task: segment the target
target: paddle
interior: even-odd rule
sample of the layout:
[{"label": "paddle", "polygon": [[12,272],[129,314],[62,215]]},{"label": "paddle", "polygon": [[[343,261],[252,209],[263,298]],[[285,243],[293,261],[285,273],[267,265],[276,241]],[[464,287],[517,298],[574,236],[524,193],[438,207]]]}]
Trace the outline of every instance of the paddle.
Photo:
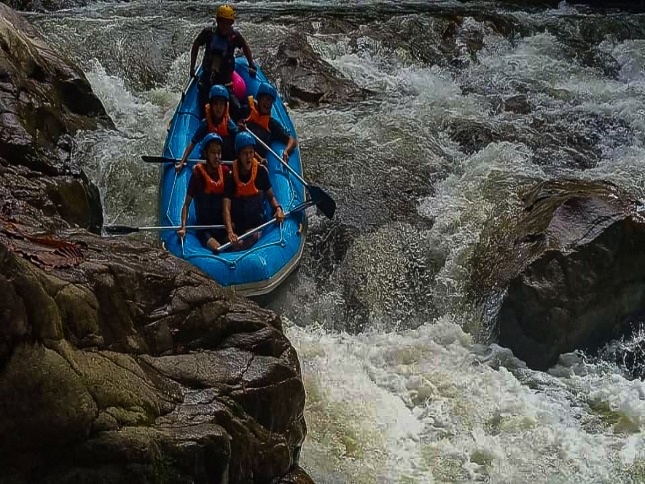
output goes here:
[{"label": "paddle", "polygon": [[301,176],[272,149],[250,130],[248,128],[246,132],[250,133],[253,137],[286,167],[308,190],[311,198],[327,218],[332,219],[334,215],[336,207],[336,203],[332,197],[321,188],[317,186],[308,184]]},{"label": "paddle", "polygon": [[[104,226],[105,231],[111,234],[124,235],[141,231],[148,231],[177,230],[181,229],[181,226],[150,226],[138,227],[123,225],[112,225],[110,226]],[[184,228],[191,230],[220,229],[226,229],[225,225],[188,225]]]},{"label": "paddle", "polygon": [[[278,220],[274,218],[251,230],[238,237],[237,241],[242,241],[248,238],[259,231],[260,231],[269,226]],[[313,200],[309,200],[297,206],[292,209],[284,214],[285,218],[291,215],[307,208],[317,203]],[[234,245],[230,242],[227,242],[219,247],[216,251],[220,252],[224,251],[228,249]]]},{"label": "paddle", "polygon": [[[173,158],[158,156],[142,155],[141,158],[143,162],[150,163],[176,163],[182,160],[179,158]],[[194,162],[196,163],[201,162],[205,163],[207,161],[203,159],[187,159],[187,162]],[[223,160],[219,162],[224,165],[232,165],[234,161],[227,160]]]}]

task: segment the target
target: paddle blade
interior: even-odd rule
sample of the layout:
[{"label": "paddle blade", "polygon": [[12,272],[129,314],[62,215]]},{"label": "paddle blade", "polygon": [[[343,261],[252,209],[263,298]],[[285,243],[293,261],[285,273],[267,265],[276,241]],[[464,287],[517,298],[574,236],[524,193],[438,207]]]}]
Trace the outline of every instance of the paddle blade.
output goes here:
[{"label": "paddle blade", "polygon": [[107,233],[115,235],[124,235],[136,232],[138,232],[140,228],[131,226],[121,225],[113,225],[109,226],[105,226],[103,227],[106,232]]},{"label": "paddle blade", "polygon": [[334,215],[336,208],[336,203],[332,197],[328,194],[321,188],[317,186],[313,185],[307,185],[308,190],[312,199],[315,204],[327,218],[332,219]]}]

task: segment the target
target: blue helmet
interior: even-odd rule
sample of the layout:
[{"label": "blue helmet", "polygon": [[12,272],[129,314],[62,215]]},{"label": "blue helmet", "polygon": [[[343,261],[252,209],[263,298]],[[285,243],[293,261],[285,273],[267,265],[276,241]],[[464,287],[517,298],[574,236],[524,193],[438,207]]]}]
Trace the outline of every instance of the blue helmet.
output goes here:
[{"label": "blue helmet", "polygon": [[277,98],[277,94],[276,90],[271,84],[264,82],[259,85],[256,95],[256,98],[258,98],[258,100],[261,95],[269,95],[273,100],[275,102]]},{"label": "blue helmet", "polygon": [[227,88],[225,86],[221,85],[214,85],[210,90],[209,97],[209,101],[211,101],[216,98],[223,98],[228,101],[229,99],[229,92]]},{"label": "blue helmet", "polygon": [[241,131],[243,132],[238,133],[235,139],[235,147],[236,153],[242,149],[248,146],[255,146],[256,142],[253,136],[247,132]]},{"label": "blue helmet", "polygon": [[214,141],[222,145],[223,143],[221,136],[215,133],[208,133],[204,138],[201,144],[201,152],[203,157],[206,157],[206,150],[209,144]]}]

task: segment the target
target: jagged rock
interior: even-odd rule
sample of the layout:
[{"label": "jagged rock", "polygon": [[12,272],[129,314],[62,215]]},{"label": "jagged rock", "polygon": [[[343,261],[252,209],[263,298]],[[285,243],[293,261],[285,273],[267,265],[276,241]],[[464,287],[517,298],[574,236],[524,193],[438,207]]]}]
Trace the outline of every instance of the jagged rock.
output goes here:
[{"label": "jagged rock", "polygon": [[476,256],[473,284],[488,294],[487,312],[491,317],[489,323],[500,344],[509,347],[533,369],[546,369],[556,362],[560,354],[578,349],[596,349],[629,329],[633,318],[645,309],[645,255],[642,250],[645,239],[645,220],[636,210],[636,203],[612,184],[599,182],[559,181],[540,184],[527,194],[525,211],[519,217],[502,219],[484,235]]},{"label": "jagged rock", "polygon": [[84,175],[73,158],[74,141],[71,136],[81,129],[94,129],[99,126],[113,127],[112,123],[82,72],[59,53],[47,46],[38,33],[19,14],[0,3],[0,125],[0,190],[2,197],[0,212],[11,217],[21,214],[38,218],[37,211],[52,217],[51,224],[57,226],[77,225],[97,231],[102,221],[102,213],[97,189]]},{"label": "jagged rock", "polygon": [[0,155],[15,164],[19,164],[51,175],[78,174],[79,168],[72,165],[71,156],[74,141],[68,136],[80,129],[93,129],[100,125],[113,127],[100,101],[92,92],[89,83],[82,72],[59,53],[47,46],[36,30],[27,23],[21,16],[4,5],[0,4],[0,63],[3,67],[0,76],[0,113],[4,128],[0,138]]},{"label": "jagged rock", "polygon": [[275,53],[268,53],[263,58],[263,67],[270,78],[279,79],[279,87],[285,98],[286,102],[293,104],[304,103],[316,105],[323,103],[355,101],[365,99],[368,92],[358,87],[351,81],[345,78],[335,69],[322,59],[320,55],[316,53],[308,42],[304,34],[292,33],[278,43]]},{"label": "jagged rock", "polygon": [[[99,469],[103,471],[103,482],[122,482],[131,478],[145,479],[161,469],[173,483],[189,478],[209,482],[267,481],[286,474],[295,463],[306,431],[302,412],[305,398],[297,355],[282,332],[277,315],[231,295],[193,267],[161,251],[117,240],[105,240],[79,232],[66,232],[66,240],[83,248],[84,260],[75,266],[42,270],[10,250],[15,234],[0,232],[0,287],[5,295],[0,314],[0,389],[2,393],[0,427],[5,436],[0,446],[0,468],[16,482],[30,482],[32,477],[47,476],[50,482],[65,482],[73,474],[75,482],[93,482]],[[168,343],[160,347],[157,332],[163,326]]]}]

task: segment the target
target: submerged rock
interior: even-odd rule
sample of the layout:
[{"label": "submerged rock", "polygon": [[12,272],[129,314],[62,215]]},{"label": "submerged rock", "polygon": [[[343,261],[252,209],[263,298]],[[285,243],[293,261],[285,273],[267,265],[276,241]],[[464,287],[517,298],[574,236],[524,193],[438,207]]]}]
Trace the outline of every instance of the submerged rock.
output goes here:
[{"label": "submerged rock", "polygon": [[623,372],[627,377],[632,378],[645,379],[645,328],[643,325],[643,315],[641,314],[634,318],[635,322],[631,331],[627,331],[624,336],[616,340],[611,341],[606,347],[599,352],[599,358],[605,361],[613,361]]},{"label": "submerged rock", "polygon": [[17,13],[0,4],[0,276],[0,481],[16,483],[235,482],[309,482],[297,463],[306,430],[303,414],[305,397],[297,354],[283,333],[280,317],[223,289],[196,268],[159,249],[112,238],[101,238],[83,229],[100,229],[102,210],[98,192],[74,161],[72,135],[79,129],[113,126],[81,72],[45,44]]},{"label": "submerged rock", "polygon": [[485,234],[477,252],[473,279],[476,286],[488,293],[488,312],[493,331],[499,343],[510,348],[533,369],[547,369],[556,362],[560,354],[578,349],[596,349],[628,330],[634,318],[645,309],[645,254],[642,249],[645,239],[645,220],[637,211],[637,203],[610,183],[574,181],[542,182],[526,196],[526,208],[520,217],[503,220]]},{"label": "submerged rock", "polygon": [[[450,122],[448,129],[452,140],[458,143],[466,154],[470,154],[480,151],[491,143],[505,141],[523,143],[533,151],[533,163],[541,166],[543,170],[557,174],[562,167],[582,169],[594,168],[602,156],[603,146],[618,147],[632,140],[635,135],[633,129],[621,118],[591,114],[584,115],[577,112],[559,111],[554,114],[530,114],[529,123],[521,124],[511,120],[494,122],[469,119],[455,119]],[[491,103],[498,110],[505,109],[521,115],[523,110],[530,109],[528,104],[522,104],[522,96],[515,96],[508,99],[493,99]],[[575,125],[575,131],[570,128],[571,124]]]}]

